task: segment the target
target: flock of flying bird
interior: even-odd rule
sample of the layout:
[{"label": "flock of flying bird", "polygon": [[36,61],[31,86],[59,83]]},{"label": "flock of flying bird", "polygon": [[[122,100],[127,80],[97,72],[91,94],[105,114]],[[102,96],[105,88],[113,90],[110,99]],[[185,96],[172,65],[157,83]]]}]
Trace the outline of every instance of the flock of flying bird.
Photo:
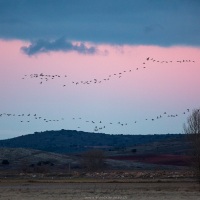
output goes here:
[{"label": "flock of flying bird", "polygon": [[[171,60],[157,60],[153,58],[147,57],[145,61],[143,62],[143,66],[141,67],[137,67],[134,69],[123,70],[123,71],[116,73],[110,74],[106,77],[102,78],[104,79],[93,78],[89,80],[74,81],[76,80],[71,81],[71,84],[78,85],[100,84],[104,82],[110,81],[113,78],[120,78],[124,76],[124,75],[128,73],[132,73],[133,71],[137,71],[142,69],[146,69],[147,68],[145,64],[148,62],[154,62],[163,64],[178,63],[191,63],[189,62],[195,63],[195,61],[186,59],[173,61]],[[24,75],[24,77],[22,77],[23,80],[29,78],[33,79],[34,78],[39,80],[39,84],[43,84],[46,83],[51,80],[55,80],[61,78],[68,78],[68,76],[67,75],[61,76],[63,75],[54,74],[56,75],[51,75],[40,73],[41,74],[36,74]],[[63,84],[62,83],[62,87],[66,87],[67,85],[67,83]]]},{"label": "flock of flying bird", "polygon": [[[123,127],[128,126],[132,126],[136,124],[141,122],[143,120],[133,120],[133,121],[128,123],[119,121],[117,122],[106,122],[101,120],[97,120],[99,121],[85,119],[81,117],[77,117],[77,118],[74,117],[70,119],[69,123],[71,123],[73,119],[73,122],[74,120],[77,125],[78,123],[77,129],[81,129],[80,124],[86,123],[92,125],[94,133],[100,131],[104,129],[108,126],[117,125]],[[64,121],[67,121],[63,118],[59,119],[48,119],[37,114],[24,114],[4,113],[0,113],[0,119],[3,118],[7,117],[11,118],[14,117],[18,119],[20,123],[30,123],[34,121],[32,120],[38,120],[42,121],[46,123],[48,122],[53,123]],[[187,115],[190,111],[190,109],[187,109],[181,113],[173,114],[165,112],[162,112],[164,113],[158,115],[151,118],[144,118],[143,121],[153,121],[162,119],[167,118],[174,118],[178,117],[182,115]]]},{"label": "flock of flying bird", "polygon": [[40,84],[41,84],[50,80],[55,80],[61,78],[67,78],[67,75],[63,76],[59,75],[49,75],[41,73],[40,74],[36,74],[24,75],[23,79],[22,77],[23,80],[27,78],[35,78],[40,80]]},{"label": "flock of flying bird", "polygon": [[[94,125],[94,131],[97,132],[101,130],[106,128],[108,124],[109,126],[116,125],[121,126],[123,127],[128,126],[132,125],[131,126],[138,123],[146,121],[152,121],[152,122],[156,120],[167,118],[174,118],[182,116],[180,115],[185,115],[189,114],[190,110],[191,109],[188,109],[182,112],[183,113],[175,114],[170,114],[166,112],[162,112],[164,113],[158,115],[151,118],[146,118],[142,120],[138,121],[139,120],[133,120],[133,121],[128,123],[126,122],[119,122],[121,121],[115,122],[105,122],[101,120],[97,121],[86,120],[85,122],[88,123],[90,123]],[[73,120],[85,120],[80,117],[78,118],[73,118]],[[76,127],[79,128],[81,127]]]},{"label": "flock of flying bird", "polygon": [[[149,61],[160,63],[162,64],[175,63],[191,63],[189,62],[195,63],[195,61],[193,60],[189,60],[191,59],[187,60],[186,59],[173,61],[171,60],[156,60],[153,58],[148,57],[147,59],[146,57],[146,61],[150,62]],[[142,63],[145,64],[145,62]]]},{"label": "flock of flying bird", "polygon": [[[116,73],[110,74],[106,77],[100,80],[101,79],[94,78],[90,80],[82,81],[71,81],[71,84],[77,85],[84,84],[88,85],[89,84],[99,84],[110,80],[115,77],[117,78],[121,78],[123,76],[128,73],[133,73],[131,72],[136,71],[147,68],[146,65],[147,62],[159,63],[163,64],[178,63],[195,63],[195,61],[186,59],[173,61],[171,60],[157,60],[153,58],[149,57],[147,57],[143,63],[144,64],[140,67],[136,67],[134,70],[133,68]],[[142,120],[132,120],[134,121],[128,123],[126,122],[104,122],[101,120],[97,121],[91,120],[87,120],[81,117],[77,117],[77,118],[74,117],[70,119],[77,124],[78,124],[77,129],[81,129],[80,124],[87,123],[93,125],[93,130],[96,132],[100,131],[108,126],[117,125],[122,127],[139,123]],[[40,116],[36,114],[18,114],[4,113],[0,113],[0,119],[4,117],[17,117],[21,123],[29,123],[33,121],[34,120],[38,120],[42,121],[46,123],[48,122],[53,123],[65,120],[66,121],[64,118],[58,119],[48,119],[44,117]],[[49,81],[60,79],[64,80],[68,80],[68,76],[66,75],[60,75],[56,74],[52,75],[41,73],[40,74],[36,74],[24,75],[23,80],[31,78],[31,79],[35,79],[39,80],[39,84],[43,84],[48,82]],[[143,121],[152,121],[159,120],[165,118],[174,118],[179,117],[179,116],[188,114],[190,111],[190,109],[187,109],[181,113],[174,114],[170,114],[166,112],[163,112],[162,114],[155,116],[151,118],[144,118]],[[68,84],[64,84],[62,86],[64,87]]]},{"label": "flock of flying bird", "polygon": [[7,113],[0,113],[0,119],[6,117],[15,117],[16,119],[16,116],[19,120],[19,122],[28,123],[34,120],[41,120],[45,122],[58,122],[64,120],[64,118],[58,119],[49,119],[36,114],[23,114]]}]

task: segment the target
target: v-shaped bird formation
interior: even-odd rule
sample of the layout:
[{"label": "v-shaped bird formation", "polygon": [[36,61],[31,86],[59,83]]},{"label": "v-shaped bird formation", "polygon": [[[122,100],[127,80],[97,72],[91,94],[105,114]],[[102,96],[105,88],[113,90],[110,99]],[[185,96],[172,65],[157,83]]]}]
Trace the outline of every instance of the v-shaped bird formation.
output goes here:
[{"label": "v-shaped bird formation", "polygon": [[[164,64],[180,63],[195,63],[195,61],[193,60],[188,59],[176,60],[175,61],[171,60],[160,60],[153,58],[149,57],[148,56],[142,64],[142,66],[134,67],[129,68],[129,69],[117,72],[112,72],[114,73],[109,74],[105,77],[100,79],[96,77],[91,77],[91,79],[87,80],[72,80],[72,82],[69,78],[68,79],[69,75],[58,75],[60,74],[48,75],[43,73],[37,74],[33,74],[27,75],[27,74],[22,77],[23,80],[28,79],[34,79],[38,80],[38,83],[42,85],[54,80],[58,80],[62,78],[62,82],[61,86],[64,87],[65,87],[70,84],[77,85],[75,86],[82,85],[90,85],[101,84],[112,80],[113,79],[119,79],[126,75],[127,74],[136,72],[140,70],[144,70],[148,67],[146,65],[148,62]],[[64,81],[63,80],[64,77],[66,80],[66,82]]]}]

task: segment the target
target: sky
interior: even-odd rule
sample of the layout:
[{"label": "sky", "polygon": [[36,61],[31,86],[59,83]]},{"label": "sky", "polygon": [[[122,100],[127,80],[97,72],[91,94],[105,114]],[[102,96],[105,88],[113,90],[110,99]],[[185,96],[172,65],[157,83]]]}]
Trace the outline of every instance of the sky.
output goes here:
[{"label": "sky", "polygon": [[59,130],[63,129],[112,134],[158,134],[183,133],[183,124],[193,109],[200,107],[200,94],[199,90],[200,82],[200,1],[196,0],[86,0],[42,0],[0,0],[0,91],[1,95],[0,106],[0,139],[5,139],[47,130]]}]

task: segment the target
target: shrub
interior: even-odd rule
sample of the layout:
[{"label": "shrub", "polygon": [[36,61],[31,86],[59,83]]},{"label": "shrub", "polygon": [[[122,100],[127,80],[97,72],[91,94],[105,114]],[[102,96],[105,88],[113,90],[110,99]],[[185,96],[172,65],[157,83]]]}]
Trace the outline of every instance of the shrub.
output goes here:
[{"label": "shrub", "polygon": [[4,165],[9,165],[9,161],[7,160],[3,160],[2,163]]},{"label": "shrub", "polygon": [[102,169],[105,165],[105,161],[104,152],[100,150],[92,150],[85,152],[83,155],[83,162],[84,168],[85,166],[88,170],[93,171],[100,169]]},{"label": "shrub", "polygon": [[132,149],[131,151],[132,153],[136,153],[137,151],[137,149]]}]

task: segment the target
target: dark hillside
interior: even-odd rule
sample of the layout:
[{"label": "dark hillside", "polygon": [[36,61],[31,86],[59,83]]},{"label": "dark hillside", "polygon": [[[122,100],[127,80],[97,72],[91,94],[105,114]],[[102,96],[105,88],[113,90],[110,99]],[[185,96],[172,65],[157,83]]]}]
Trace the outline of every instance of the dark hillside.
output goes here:
[{"label": "dark hillside", "polygon": [[4,140],[0,140],[0,147],[19,148],[27,148],[40,150],[59,153],[72,153],[81,152],[95,147],[102,148],[112,151],[114,149],[122,149],[124,148],[147,144],[159,141],[166,141],[172,139],[178,140],[179,141],[184,140],[184,135],[178,134],[156,135],[113,135],[98,133],[91,133],[79,131],[67,130],[61,130],[57,131],[36,132],[32,134],[21,136],[15,138]]}]

